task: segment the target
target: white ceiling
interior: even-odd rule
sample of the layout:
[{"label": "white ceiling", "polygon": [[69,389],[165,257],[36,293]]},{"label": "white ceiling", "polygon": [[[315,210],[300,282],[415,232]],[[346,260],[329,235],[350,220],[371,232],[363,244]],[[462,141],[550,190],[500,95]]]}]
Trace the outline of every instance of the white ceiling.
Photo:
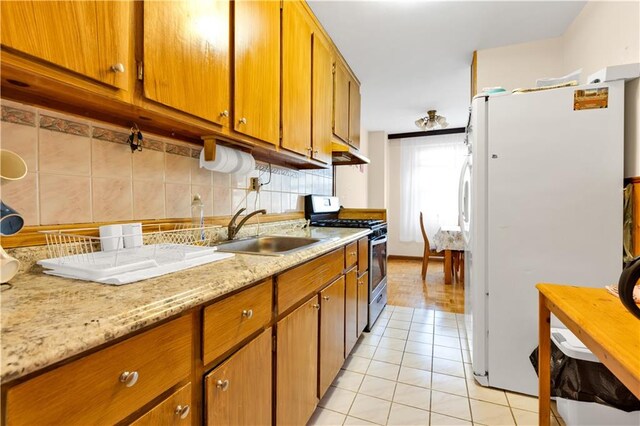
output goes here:
[{"label": "white ceiling", "polygon": [[473,50],[489,48],[560,36],[585,5],[583,1],[515,2],[487,2],[465,1],[432,2],[418,1],[312,1],[308,3],[362,83],[362,125],[367,131],[382,130],[392,133],[419,131],[413,121],[425,115],[427,109],[437,109],[438,113],[447,117],[450,127],[466,126],[470,92],[470,64]]}]

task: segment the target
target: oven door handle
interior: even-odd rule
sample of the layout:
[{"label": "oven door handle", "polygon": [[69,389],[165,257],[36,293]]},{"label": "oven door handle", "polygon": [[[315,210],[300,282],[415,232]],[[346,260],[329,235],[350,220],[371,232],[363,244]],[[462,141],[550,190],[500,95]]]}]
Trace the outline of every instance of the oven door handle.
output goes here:
[{"label": "oven door handle", "polygon": [[385,235],[386,236],[381,236],[371,240],[371,245],[373,246],[385,243],[387,242],[387,236]]}]

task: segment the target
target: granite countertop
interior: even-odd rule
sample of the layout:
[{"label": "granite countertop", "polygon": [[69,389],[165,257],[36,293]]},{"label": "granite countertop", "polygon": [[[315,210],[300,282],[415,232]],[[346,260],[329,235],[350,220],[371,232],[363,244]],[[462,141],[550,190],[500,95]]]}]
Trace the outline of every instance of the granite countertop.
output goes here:
[{"label": "granite countertop", "polygon": [[0,371],[3,384],[145,327],[304,262],[369,234],[370,230],[338,228],[311,228],[286,233],[290,235],[332,239],[289,255],[277,257],[271,256],[237,254],[232,258],[160,277],[122,286],[113,286],[84,281],[60,278],[44,274],[37,269],[17,275],[11,282],[11,286],[1,292],[1,350]]}]

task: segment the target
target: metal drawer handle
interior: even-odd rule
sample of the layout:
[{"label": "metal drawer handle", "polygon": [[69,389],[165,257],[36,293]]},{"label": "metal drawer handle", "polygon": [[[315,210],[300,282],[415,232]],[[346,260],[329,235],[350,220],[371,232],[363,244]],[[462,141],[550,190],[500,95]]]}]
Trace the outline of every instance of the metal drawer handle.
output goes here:
[{"label": "metal drawer handle", "polygon": [[318,304],[312,304],[311,307],[318,310],[320,309],[320,305]]},{"label": "metal drawer handle", "polygon": [[242,313],[242,317],[249,319],[251,319],[253,317],[253,313],[252,309],[248,309],[250,310],[243,310]]},{"label": "metal drawer handle", "polygon": [[111,66],[111,71],[118,73],[123,73],[125,72],[125,68],[123,64],[121,63],[116,63]]},{"label": "metal drawer handle", "polygon": [[119,378],[120,382],[125,384],[127,388],[128,387],[132,387],[137,383],[139,376],[138,372],[134,371],[132,372],[126,371],[121,374]]},{"label": "metal drawer handle", "polygon": [[190,412],[190,406],[188,405],[178,405],[175,410],[175,414],[179,416],[181,420],[182,419],[186,419],[188,416]]},{"label": "metal drawer handle", "polygon": [[225,110],[220,113],[221,118],[222,117],[229,117],[229,111],[227,110]]},{"label": "metal drawer handle", "polygon": [[223,391],[227,391],[229,386],[229,381],[227,380],[218,380],[216,383],[216,387],[221,390]]},{"label": "metal drawer handle", "polygon": [[244,117],[243,117],[239,120],[239,124],[245,124],[247,123],[247,119]]},{"label": "metal drawer handle", "polygon": [[330,299],[330,297],[328,296],[323,296],[323,298],[325,301],[329,301]]}]

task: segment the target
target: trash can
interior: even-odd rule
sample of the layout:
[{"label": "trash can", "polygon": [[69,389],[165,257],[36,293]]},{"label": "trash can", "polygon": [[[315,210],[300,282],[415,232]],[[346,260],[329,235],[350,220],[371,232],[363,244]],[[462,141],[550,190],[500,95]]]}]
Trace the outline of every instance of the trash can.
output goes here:
[{"label": "trash can", "polygon": [[[640,425],[640,402],[595,356],[569,329],[551,328],[551,335],[552,344],[551,369],[552,388],[551,393],[556,399],[558,412],[568,426],[597,425],[625,425],[636,426]],[[538,348],[530,358],[537,372]]]}]

